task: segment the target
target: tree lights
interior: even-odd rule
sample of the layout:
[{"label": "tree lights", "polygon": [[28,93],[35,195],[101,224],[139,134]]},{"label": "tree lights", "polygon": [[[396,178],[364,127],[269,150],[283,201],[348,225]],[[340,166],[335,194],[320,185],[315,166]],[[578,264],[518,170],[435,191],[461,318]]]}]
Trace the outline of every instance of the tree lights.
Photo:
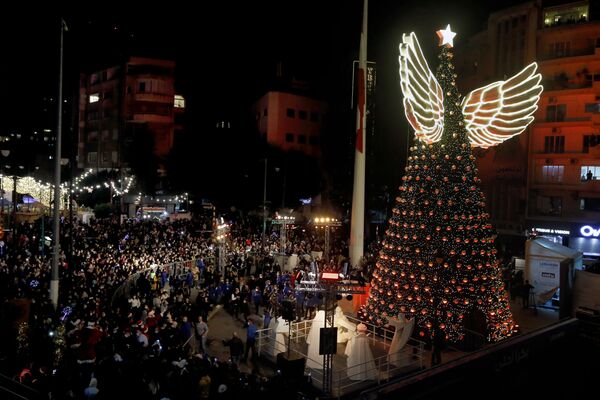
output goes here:
[{"label": "tree lights", "polygon": [[[402,183],[374,272],[369,300],[363,311],[363,317],[374,323],[384,325],[391,318],[404,314],[408,318],[416,318],[416,333],[423,338],[431,338],[437,324],[450,342],[461,342],[472,327],[475,315],[485,314],[484,334],[490,342],[512,335],[514,326],[494,247],[495,232],[489,223],[473,157],[471,153],[470,138],[462,113],[459,93],[456,87],[451,48],[442,40],[441,61],[436,74],[443,97],[433,96],[436,101],[443,98],[443,104],[434,106],[436,111],[420,112],[425,109],[413,103],[413,109],[421,113],[408,118],[416,130],[417,142],[411,149]],[[414,63],[426,65],[401,54],[401,80],[418,76],[420,72],[413,72]],[[415,36],[411,33],[409,41],[404,35],[405,51],[422,56]],[[429,87],[417,82],[403,83],[403,89],[411,85],[419,90]],[[436,127],[444,127],[438,141],[433,141]],[[412,102],[423,92],[419,93],[407,101]],[[424,126],[430,130],[419,131]]]}]

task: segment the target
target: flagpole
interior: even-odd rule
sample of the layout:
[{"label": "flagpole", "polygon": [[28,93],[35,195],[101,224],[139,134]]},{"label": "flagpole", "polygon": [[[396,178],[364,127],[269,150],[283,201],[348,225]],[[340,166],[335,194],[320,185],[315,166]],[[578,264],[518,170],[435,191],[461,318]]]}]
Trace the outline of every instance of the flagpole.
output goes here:
[{"label": "flagpole", "polygon": [[64,32],[67,28],[64,19],[61,18],[59,76],[57,129],[55,163],[54,190],[53,238],[53,252],[50,287],[50,298],[55,310],[58,304],[59,284],[59,267],[58,269],[60,245],[59,247],[60,237],[60,195],[61,173],[61,144],[62,128],[63,78],[63,52]]},{"label": "flagpole", "polygon": [[366,80],[367,58],[367,33],[368,11],[368,0],[364,0],[362,28],[359,55],[357,116],[356,129],[356,141],[355,156],[354,179],[351,220],[350,245],[349,249],[350,265],[357,266],[362,258],[364,253],[364,226],[365,204],[365,177],[366,155]]}]

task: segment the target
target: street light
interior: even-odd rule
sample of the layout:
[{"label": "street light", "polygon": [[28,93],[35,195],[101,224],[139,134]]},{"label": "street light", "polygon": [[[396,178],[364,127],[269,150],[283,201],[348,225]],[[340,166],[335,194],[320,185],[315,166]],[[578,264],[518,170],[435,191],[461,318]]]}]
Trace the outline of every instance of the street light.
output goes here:
[{"label": "street light", "polygon": [[314,219],[314,223],[317,229],[320,228],[324,229],[325,233],[324,260],[328,262],[329,261],[330,245],[330,227],[337,227],[341,226],[341,222],[335,218],[329,217],[317,217]]},{"label": "street light", "polygon": [[217,225],[215,239],[217,240],[218,246],[218,270],[223,273],[223,276],[227,275],[224,269],[225,263],[225,257],[224,252],[225,244],[227,237],[229,233],[229,225],[225,224]]},{"label": "street light", "polygon": [[275,218],[272,223],[280,226],[280,253],[285,253],[285,251],[287,240],[287,233],[288,225],[293,225],[295,222],[295,217],[291,215],[280,215],[278,214]]}]

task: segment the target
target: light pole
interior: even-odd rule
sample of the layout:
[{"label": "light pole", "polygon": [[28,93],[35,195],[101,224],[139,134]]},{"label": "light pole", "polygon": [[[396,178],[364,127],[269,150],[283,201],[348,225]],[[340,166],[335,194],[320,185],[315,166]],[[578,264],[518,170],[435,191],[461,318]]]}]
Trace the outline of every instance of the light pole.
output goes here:
[{"label": "light pole", "polygon": [[274,224],[280,225],[280,253],[285,253],[286,246],[287,240],[287,225],[294,224],[295,220],[295,216],[281,215],[277,215],[273,221]]},{"label": "light pole", "polygon": [[[1,163],[0,161],[0,200],[1,204],[0,209],[0,227],[4,230],[4,225],[3,212],[5,201],[4,197],[3,182],[4,175],[3,173],[4,167],[3,169],[4,164],[3,159]],[[4,149],[0,151],[3,157],[8,157],[10,154],[10,150]],[[3,231],[2,232],[1,231],[3,237]]]},{"label": "light pole", "polygon": [[225,267],[225,256],[224,252],[225,248],[225,243],[227,236],[229,232],[229,225],[225,224],[217,225],[216,235],[215,239],[216,237],[218,244],[218,270],[223,273],[224,278],[226,274]]},{"label": "light pole", "polygon": [[263,251],[266,243],[266,213],[267,215],[266,209],[267,187],[267,170],[268,160],[266,157],[264,160],[264,173],[263,196],[263,216],[262,239],[262,243]]},{"label": "light pole", "polygon": [[327,217],[318,217],[314,219],[314,223],[318,230],[319,227],[325,230],[324,251],[324,260],[329,262],[330,248],[330,227],[337,227],[341,226],[341,222],[335,218]]},{"label": "light pole", "polygon": [[52,267],[50,287],[50,298],[55,310],[58,305],[59,283],[59,268],[58,270],[59,254],[60,224],[60,195],[61,173],[61,150],[62,128],[62,113],[63,93],[62,89],[63,83],[63,55],[64,33],[67,29],[65,21],[61,17],[60,36],[59,81],[58,94],[58,106],[56,148],[55,161],[54,192],[53,237],[53,252]]}]

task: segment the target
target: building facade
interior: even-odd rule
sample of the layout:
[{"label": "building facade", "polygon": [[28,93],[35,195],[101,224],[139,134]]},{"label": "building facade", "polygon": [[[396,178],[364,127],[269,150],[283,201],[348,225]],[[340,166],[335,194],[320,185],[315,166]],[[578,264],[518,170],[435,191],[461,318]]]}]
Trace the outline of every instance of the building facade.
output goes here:
[{"label": "building facade", "polygon": [[135,145],[134,140],[153,140],[154,154],[163,161],[173,146],[175,130],[180,125],[178,115],[185,109],[185,101],[183,97],[175,94],[174,83],[175,62],[171,61],[145,58],[131,57],[121,64],[88,74],[82,74],[80,78],[78,140],[78,168],[108,169],[126,167],[127,161],[126,152]]},{"label": "building facade", "polygon": [[582,251],[589,256],[600,256],[600,244],[596,232],[600,226],[590,225],[591,221],[600,221],[600,145],[600,81],[600,48],[600,24],[591,12],[587,1],[545,7],[544,2],[537,0],[506,9],[490,15],[487,30],[477,34],[457,49],[457,68],[461,90],[466,93],[473,89],[511,76],[531,62],[536,61],[543,78],[544,91],[540,100],[533,124],[522,134],[494,148],[487,150],[475,149],[479,169],[493,222],[501,233],[525,236],[529,232],[536,231],[556,241]]},{"label": "building facade", "polygon": [[271,145],[286,151],[298,151],[315,158],[321,158],[321,136],[323,129],[324,118],[327,112],[327,103],[305,96],[279,91],[269,91],[254,104],[253,108],[258,130],[264,140]]}]

